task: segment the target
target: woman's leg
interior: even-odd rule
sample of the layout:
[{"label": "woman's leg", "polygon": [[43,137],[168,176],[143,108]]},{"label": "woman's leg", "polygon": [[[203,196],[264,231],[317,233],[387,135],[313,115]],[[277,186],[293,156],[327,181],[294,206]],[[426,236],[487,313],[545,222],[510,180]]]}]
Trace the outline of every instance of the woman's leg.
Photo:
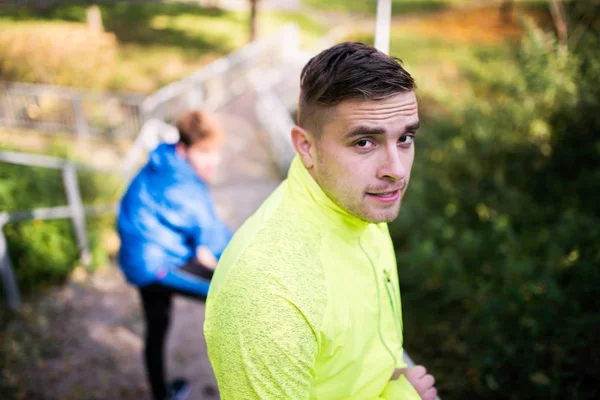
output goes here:
[{"label": "woman's leg", "polygon": [[172,293],[169,289],[156,284],[153,284],[146,287],[140,288],[141,297],[146,325],[145,347],[144,354],[147,376],[149,380],[153,398],[155,400],[164,400],[166,395],[165,370],[165,349],[166,339],[170,322],[171,304]]}]

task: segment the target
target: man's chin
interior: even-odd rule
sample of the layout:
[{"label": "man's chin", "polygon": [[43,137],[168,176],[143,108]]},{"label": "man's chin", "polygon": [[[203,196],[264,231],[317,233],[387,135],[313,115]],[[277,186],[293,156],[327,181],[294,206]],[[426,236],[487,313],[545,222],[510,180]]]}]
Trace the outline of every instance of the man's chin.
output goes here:
[{"label": "man's chin", "polygon": [[364,221],[372,223],[388,223],[393,221],[397,218],[399,213],[400,205],[391,209],[381,210],[372,211],[364,214],[366,215],[359,217]]},{"label": "man's chin", "polygon": [[382,216],[381,218],[377,218],[369,222],[376,223],[388,223],[392,222],[397,218],[398,214],[396,214],[392,216]]}]

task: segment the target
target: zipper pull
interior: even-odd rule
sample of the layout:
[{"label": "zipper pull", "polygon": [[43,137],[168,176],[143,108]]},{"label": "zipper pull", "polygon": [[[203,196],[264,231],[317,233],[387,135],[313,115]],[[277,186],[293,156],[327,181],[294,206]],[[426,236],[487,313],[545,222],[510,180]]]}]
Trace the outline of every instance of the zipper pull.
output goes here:
[{"label": "zipper pull", "polygon": [[382,270],[384,271],[384,276],[388,283],[390,283],[391,279],[391,275],[389,270],[387,269]]}]

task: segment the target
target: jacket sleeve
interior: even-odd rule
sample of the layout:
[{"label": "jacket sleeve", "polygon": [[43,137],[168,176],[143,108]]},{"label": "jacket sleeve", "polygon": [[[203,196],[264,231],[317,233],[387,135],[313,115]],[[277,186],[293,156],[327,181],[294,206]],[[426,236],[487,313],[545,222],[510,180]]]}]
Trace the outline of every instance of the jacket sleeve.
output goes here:
[{"label": "jacket sleeve", "polygon": [[198,297],[205,299],[208,293],[210,285],[210,281],[196,276],[185,271],[170,269],[168,270],[164,270],[164,276],[159,278],[159,282],[163,285],[179,291],[187,292]]},{"label": "jacket sleeve", "polygon": [[200,230],[196,235],[196,247],[200,245],[204,245],[208,247],[218,260],[227,246],[232,236],[231,232],[224,222],[219,218],[213,210],[213,217],[208,222],[204,224],[200,220]]},{"label": "jacket sleeve", "polygon": [[170,190],[166,196],[168,204],[165,208],[171,211],[169,217],[171,223],[183,232],[189,240],[190,246],[194,249],[201,245],[208,247],[218,260],[231,238],[231,231],[215,212],[213,201],[207,188],[199,188],[198,186],[185,183],[181,183]]},{"label": "jacket sleeve", "polygon": [[217,297],[209,297],[205,330],[209,356],[218,382],[220,394],[223,400],[234,399],[259,399],[263,400],[296,399],[310,399],[313,385],[314,367],[318,350],[317,338],[310,324],[303,313],[286,294],[284,290],[279,291],[261,290],[265,288],[247,287],[237,291],[220,292]]}]

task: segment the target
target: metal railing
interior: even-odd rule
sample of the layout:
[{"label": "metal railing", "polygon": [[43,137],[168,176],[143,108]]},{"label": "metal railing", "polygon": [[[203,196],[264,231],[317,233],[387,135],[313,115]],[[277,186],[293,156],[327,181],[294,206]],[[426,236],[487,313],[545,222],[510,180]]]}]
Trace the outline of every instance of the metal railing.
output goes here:
[{"label": "metal railing", "polygon": [[96,92],[56,86],[6,82],[0,82],[0,126],[30,129],[45,132],[59,132],[73,134],[79,137],[132,137],[140,129],[142,122],[141,105],[144,97],[140,95]]},{"label": "metal railing", "polygon": [[0,151],[0,162],[29,166],[49,168],[62,170],[62,177],[68,204],[64,206],[41,208],[30,210],[6,212],[0,212],[0,276],[3,283],[10,308],[16,310],[20,304],[20,293],[15,279],[13,267],[8,252],[8,246],[3,230],[6,223],[30,220],[71,219],[78,244],[82,264],[88,266],[91,262],[91,255],[88,243],[85,220],[86,216],[108,214],[116,212],[116,205],[106,205],[84,206],[82,201],[77,174],[77,170],[82,170],[101,173],[116,172],[92,168],[60,158],[11,152]]}]

